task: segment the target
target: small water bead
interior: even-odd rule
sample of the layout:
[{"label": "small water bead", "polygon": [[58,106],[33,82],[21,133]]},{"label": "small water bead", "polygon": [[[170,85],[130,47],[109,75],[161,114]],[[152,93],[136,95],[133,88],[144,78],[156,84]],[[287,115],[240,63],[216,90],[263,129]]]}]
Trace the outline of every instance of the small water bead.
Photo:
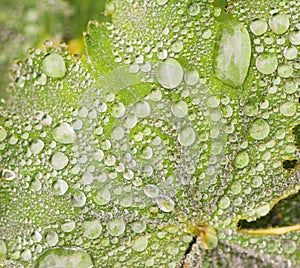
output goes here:
[{"label": "small water bead", "polygon": [[296,31],[291,32],[289,38],[290,41],[292,45],[299,46],[300,44],[300,30],[296,30]]},{"label": "small water bead", "polygon": [[20,256],[22,260],[27,262],[30,261],[31,257],[32,259],[32,254],[30,250],[28,249],[26,249],[22,251]]},{"label": "small water bead", "polygon": [[284,64],[282,64],[278,66],[278,75],[283,78],[287,78],[292,76],[293,70],[292,66],[290,65]]},{"label": "small water bead", "polygon": [[229,198],[226,196],[222,198],[221,198],[219,202],[219,208],[223,209],[227,209],[230,205],[230,203],[231,203]]},{"label": "small water bead", "polygon": [[268,123],[263,119],[258,119],[254,121],[250,127],[249,132],[250,136],[255,139],[257,140],[261,140],[265,138],[269,135],[270,129],[270,127]]},{"label": "small water bead", "polygon": [[268,26],[266,22],[266,21],[259,19],[255,19],[257,20],[252,21],[250,25],[250,29],[254,35],[259,36],[264,34],[267,30]]},{"label": "small water bead", "polygon": [[83,207],[85,205],[86,201],[86,195],[81,191],[78,190],[73,193],[72,194],[72,205],[75,207]]},{"label": "small water bead", "polygon": [[53,53],[48,55],[43,59],[42,66],[44,72],[47,76],[55,78],[63,78],[65,75],[67,70],[66,67],[65,62],[62,56],[56,53]]},{"label": "small water bead", "polygon": [[54,140],[63,144],[70,144],[75,142],[76,138],[76,134],[73,128],[67,123],[63,123],[59,125],[53,130],[53,136]]},{"label": "small water bead", "polygon": [[175,205],[173,200],[169,197],[164,195],[161,195],[156,198],[156,201],[160,209],[164,212],[171,212],[174,208]]},{"label": "small water bead", "polygon": [[1,173],[1,178],[8,181],[14,180],[17,176],[16,175],[13,171],[7,169],[3,169],[2,171],[1,169],[0,175]]},{"label": "small water bead", "polygon": [[260,176],[255,176],[252,178],[251,185],[251,186],[255,188],[259,188],[262,184],[262,177]]},{"label": "small water bead", "polygon": [[252,103],[248,103],[244,105],[243,110],[245,114],[246,115],[250,117],[252,117],[256,115],[257,115],[258,111],[258,107],[257,104]]},{"label": "small water bead", "polygon": [[158,68],[157,77],[157,79],[159,83],[163,87],[168,89],[172,89],[177,87],[178,86],[179,86],[182,81],[183,77],[183,71],[182,67],[178,61],[174,59],[170,58],[165,61],[161,63],[160,64]]},{"label": "small water bead", "polygon": [[188,9],[188,11],[187,9],[189,15],[194,16],[198,15],[200,12],[200,7],[198,3],[194,2],[193,2],[189,4]]},{"label": "small water bead", "polygon": [[289,254],[293,254],[297,249],[297,243],[296,245],[295,241],[291,240],[287,240],[283,242],[283,249],[285,253]]},{"label": "small water bead", "polygon": [[75,228],[76,225],[75,221],[68,221],[64,223],[61,225],[61,227],[62,231],[68,233],[72,232]]},{"label": "small water bead", "polygon": [[34,179],[31,183],[31,185],[30,186],[33,191],[40,191],[42,187],[41,181],[37,179]]},{"label": "small water bead", "polygon": [[286,82],[283,88],[284,92],[288,94],[292,94],[296,92],[297,92],[298,88],[298,83],[293,80],[290,80],[286,81]]},{"label": "small water bead", "polygon": [[151,109],[149,103],[145,101],[140,101],[135,104],[135,115],[139,118],[144,118],[150,115]]},{"label": "small water bead", "polygon": [[134,240],[132,242],[132,249],[135,251],[140,252],[144,251],[147,247],[148,245],[148,241],[147,237],[143,236],[141,236],[134,238]]},{"label": "small water bead", "polygon": [[274,54],[270,54],[266,53],[258,56],[256,60],[256,67],[260,73],[261,72],[263,74],[270,74],[276,71],[276,70],[278,66],[278,62],[277,58]]},{"label": "small water bead", "polygon": [[95,203],[101,206],[103,206],[110,202],[111,197],[110,192],[108,189],[101,189],[97,191],[95,196],[94,199]]},{"label": "small water bead", "polygon": [[141,233],[145,231],[147,227],[145,223],[143,222],[133,222],[131,226],[132,231],[136,233]]},{"label": "small water bead", "polygon": [[5,140],[7,136],[7,132],[5,128],[1,126],[0,127],[0,142],[4,141]]},{"label": "small water bead", "polygon": [[185,147],[191,146],[195,141],[196,139],[196,134],[193,128],[189,126],[182,128],[179,132],[178,136],[178,140],[181,145]]},{"label": "small water bead", "polygon": [[288,30],[289,26],[290,25],[288,16],[284,14],[274,14],[269,20],[269,25],[271,29],[274,33],[279,35],[284,33]]},{"label": "small water bead", "polygon": [[241,169],[242,168],[246,167],[248,165],[249,161],[249,157],[247,152],[246,151],[242,151],[237,154],[235,158],[234,163],[236,167]]},{"label": "small water bead", "polygon": [[68,157],[65,154],[61,152],[56,152],[52,155],[51,160],[51,162],[52,168],[56,170],[60,170],[64,169],[67,165],[69,161]]},{"label": "small water bead", "polygon": [[283,53],[285,58],[288,60],[292,60],[296,59],[298,54],[298,49],[294,46],[290,46],[292,47],[287,47],[285,48]]},{"label": "small water bead", "polygon": [[126,109],[123,103],[119,102],[117,103],[115,103],[112,107],[111,113],[110,113],[113,117],[118,118],[120,118],[125,114],[126,110]]},{"label": "small water bead", "polygon": [[125,231],[126,225],[123,219],[115,218],[108,222],[107,226],[107,230],[110,235],[114,236],[118,236],[122,235]]},{"label": "small water bead", "polygon": [[178,53],[182,51],[183,47],[183,42],[179,40],[177,41],[176,41],[172,44],[171,49],[174,53]]},{"label": "small water bead", "polygon": [[156,0],[156,3],[161,6],[166,4],[168,1],[169,0]]},{"label": "small water bead", "polygon": [[208,107],[213,108],[217,108],[220,104],[220,99],[217,97],[213,95],[212,95],[208,97],[206,101]]},{"label": "small water bead", "polygon": [[96,220],[92,220],[83,222],[82,226],[83,228],[83,234],[86,238],[91,239],[95,239],[99,237],[101,235],[102,231],[102,226],[99,221],[99,220],[94,219]]},{"label": "small water bead", "polygon": [[171,110],[174,116],[178,118],[182,118],[186,116],[188,113],[188,105],[183,101],[181,100],[177,102],[173,104],[172,103]]},{"label": "small water bead", "polygon": [[29,147],[31,152],[36,155],[40,153],[43,150],[44,146],[44,142],[42,140],[38,139],[37,139],[33,141],[32,141]]},{"label": "small water bead", "polygon": [[297,108],[296,103],[294,102],[289,101],[282,103],[280,106],[280,110],[281,114],[282,114],[287,117],[291,117],[291,116],[295,115]]},{"label": "small water bead", "polygon": [[188,85],[192,86],[197,84],[199,80],[199,74],[197,70],[193,70],[195,71],[189,71],[185,72],[184,76],[184,80],[186,83]]},{"label": "small water bead", "polygon": [[231,193],[235,195],[241,194],[240,193],[242,189],[242,187],[240,183],[238,182],[233,182],[231,186],[230,187]]},{"label": "small water bead", "polygon": [[92,260],[89,254],[84,251],[80,249],[74,248],[55,248],[47,251],[41,256],[39,258],[37,261],[36,267],[39,268],[60,268],[64,267],[73,268],[90,268],[94,267],[93,264]]},{"label": "small water bead", "polygon": [[144,189],[144,193],[147,197],[151,198],[155,198],[157,197],[159,193],[159,189],[156,185],[150,184],[149,184],[145,186]]},{"label": "small water bead", "polygon": [[66,181],[61,179],[59,179],[53,183],[52,187],[52,191],[54,195],[59,195],[57,196],[63,195],[67,192],[68,188],[68,185]]}]

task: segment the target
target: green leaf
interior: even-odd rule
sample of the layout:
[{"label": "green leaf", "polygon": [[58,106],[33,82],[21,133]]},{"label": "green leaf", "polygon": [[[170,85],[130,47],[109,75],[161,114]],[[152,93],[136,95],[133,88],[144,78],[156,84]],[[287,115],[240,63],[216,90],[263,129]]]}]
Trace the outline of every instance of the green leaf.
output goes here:
[{"label": "green leaf", "polygon": [[[276,13],[265,1],[221,2],[191,2],[170,0],[144,1],[111,1],[107,8],[113,19],[112,23],[90,22],[85,36],[86,56],[80,60],[72,58],[62,44],[59,49],[47,47],[30,51],[25,59],[16,62],[11,74],[10,101],[2,104],[0,122],[0,205],[0,254],[3,264],[9,267],[63,267],[68,258],[70,267],[225,267],[296,267],[300,265],[299,249],[299,217],[289,214],[285,226],[277,226],[279,200],[298,205],[288,198],[299,191],[299,137],[298,133],[299,117],[297,59],[292,52],[297,48],[295,30],[297,9],[288,4],[289,9],[275,0]],[[239,40],[227,54],[222,50],[232,38]],[[262,228],[258,220],[270,217],[271,227]],[[253,223],[254,228],[244,228],[245,221]],[[269,64],[269,58],[276,58],[277,64]]]}]

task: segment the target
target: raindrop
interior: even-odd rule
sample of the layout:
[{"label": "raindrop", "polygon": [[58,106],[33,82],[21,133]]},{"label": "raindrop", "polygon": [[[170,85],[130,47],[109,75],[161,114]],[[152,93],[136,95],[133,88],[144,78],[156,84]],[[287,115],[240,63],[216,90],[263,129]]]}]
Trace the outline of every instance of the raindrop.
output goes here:
[{"label": "raindrop", "polygon": [[278,68],[278,75],[283,78],[287,78],[292,76],[293,70],[292,66],[285,64],[281,64],[283,65],[279,65]]},{"label": "raindrop", "polygon": [[95,196],[94,199],[95,203],[101,206],[105,205],[109,202],[111,198],[110,191],[106,189],[102,189],[97,191]]},{"label": "raindrop", "polygon": [[265,120],[261,119],[256,119],[252,124],[249,130],[249,133],[251,137],[257,140],[261,140],[265,138],[269,135],[270,129],[269,125]]},{"label": "raindrop", "polygon": [[68,185],[66,181],[61,179],[58,179],[57,181],[53,183],[52,187],[52,191],[54,195],[59,195],[57,196],[63,195],[67,192],[68,188]]},{"label": "raindrop", "polygon": [[188,126],[183,128],[179,131],[178,140],[181,145],[186,147],[190,146],[195,142],[196,136],[195,132],[193,128]]},{"label": "raindrop", "polygon": [[254,35],[259,36],[264,34],[267,30],[268,25],[267,24],[264,20],[257,19],[253,21],[252,21],[250,25],[250,29]]},{"label": "raindrop", "polygon": [[287,117],[291,117],[291,116],[295,115],[297,109],[296,104],[295,102],[288,101],[283,103],[280,106],[280,110],[281,114],[282,114]]},{"label": "raindrop", "polygon": [[113,236],[118,236],[122,235],[125,231],[125,223],[123,219],[120,219],[116,218],[108,222],[107,227],[108,233]]},{"label": "raindrop", "polygon": [[102,227],[99,221],[100,220],[90,220],[92,221],[87,221],[83,222],[82,227],[83,225],[83,235],[87,238],[91,239],[95,239],[99,237],[101,235],[102,231]]},{"label": "raindrop", "polygon": [[248,165],[249,161],[249,157],[247,152],[243,151],[237,154],[235,158],[234,163],[236,167],[241,169],[242,168],[246,167]]},{"label": "raindrop", "polygon": [[42,140],[38,139],[33,141],[32,141],[30,145],[30,147],[29,147],[31,152],[36,155],[40,153],[43,150],[44,146],[44,142]]},{"label": "raindrop", "polygon": [[0,126],[0,142],[4,141],[5,140],[7,136],[7,132],[4,127]]},{"label": "raindrop", "polygon": [[155,198],[157,197],[159,193],[159,189],[156,185],[150,184],[146,185],[144,188],[144,192],[147,197],[151,198]]},{"label": "raindrop", "polygon": [[135,115],[140,118],[144,118],[148,116],[150,114],[151,110],[150,105],[149,106],[148,102],[144,101],[139,101],[141,102],[137,102],[135,106]]},{"label": "raindrop", "polygon": [[84,193],[80,191],[75,191],[77,192],[72,193],[72,205],[75,207],[83,207],[85,205],[86,201],[86,197]]},{"label": "raindrop", "polygon": [[42,63],[43,70],[47,76],[55,78],[63,78],[65,75],[67,70],[66,67],[65,62],[62,56],[56,53],[52,53],[52,54],[47,55],[44,59]]},{"label": "raindrop", "polygon": [[188,7],[188,14],[192,16],[195,16],[199,14],[200,12],[200,7],[198,3],[190,3]]},{"label": "raindrop", "polygon": [[182,118],[186,116],[188,112],[188,105],[182,100],[181,100],[177,102],[171,106],[171,110],[174,116],[178,118]]},{"label": "raindrop", "polygon": [[165,88],[171,89],[175,88],[180,85],[181,82],[183,78],[183,71],[182,67],[178,61],[174,59],[170,58],[165,61],[159,65],[158,69],[157,78],[158,82]]},{"label": "raindrop", "polygon": [[76,138],[76,134],[73,128],[67,123],[63,123],[59,125],[53,130],[53,136],[54,140],[63,144],[69,144],[74,143],[74,142]]},{"label": "raindrop", "polygon": [[7,251],[7,249],[6,244],[4,240],[0,240],[0,258],[4,257],[6,255]]},{"label": "raindrop", "polygon": [[16,178],[17,177],[15,173],[12,171],[7,169],[3,169],[1,172],[1,178],[5,180],[10,181]]},{"label": "raindrop", "polygon": [[189,85],[192,86],[197,84],[199,80],[199,74],[197,70],[193,70],[195,71],[187,71],[184,75],[184,80],[188,86]]},{"label": "raindrop", "polygon": [[157,4],[162,6],[163,5],[164,5],[169,1],[167,0],[156,0]]},{"label": "raindrop", "polygon": [[75,225],[76,225],[74,221],[68,221],[64,223],[61,225],[61,227],[62,231],[67,233],[71,232],[75,229]]},{"label": "raindrop", "polygon": [[269,20],[269,24],[271,29],[274,33],[279,35],[284,33],[288,30],[289,26],[289,19],[287,15],[283,14],[274,14]]},{"label": "raindrop", "polygon": [[229,198],[226,196],[222,198],[221,199],[219,202],[219,207],[222,209],[226,209],[230,206],[230,202],[231,203]]},{"label": "raindrop", "polygon": [[51,160],[51,164],[53,169],[58,170],[64,169],[67,165],[69,161],[68,157],[63,153],[61,152],[56,152],[52,155]]},{"label": "raindrop", "polygon": [[291,33],[289,37],[289,39],[291,43],[292,44],[296,46],[300,45],[300,30],[298,30],[291,32]]},{"label": "raindrop", "polygon": [[292,47],[286,47],[284,50],[284,56],[287,60],[291,60],[296,59],[298,54],[298,49],[294,46],[290,46]]},{"label": "raindrop", "polygon": [[175,205],[173,200],[170,198],[164,195],[161,195],[156,198],[156,201],[160,209],[164,212],[171,212],[174,208]]},{"label": "raindrop", "polygon": [[134,251],[141,252],[145,250],[147,248],[148,244],[148,239],[144,236],[140,236],[135,238],[134,239],[132,243],[132,248]]},{"label": "raindrop", "polygon": [[260,72],[264,74],[270,74],[274,72],[277,68],[278,64],[278,61],[275,55],[265,53],[267,54],[262,54],[257,57],[256,62],[256,67],[258,70]]}]

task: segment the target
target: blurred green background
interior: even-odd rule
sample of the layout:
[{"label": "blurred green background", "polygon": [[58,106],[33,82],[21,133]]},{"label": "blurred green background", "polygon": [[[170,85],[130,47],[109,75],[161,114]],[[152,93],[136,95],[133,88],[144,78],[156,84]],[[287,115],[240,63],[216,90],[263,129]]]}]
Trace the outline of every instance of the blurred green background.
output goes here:
[{"label": "blurred green background", "polygon": [[69,44],[72,53],[81,53],[80,48],[82,48],[82,34],[85,30],[89,20],[107,21],[110,18],[104,16],[105,0],[46,0],[0,0],[0,98],[7,98],[6,88],[9,81],[9,70],[13,64],[13,60],[17,58],[23,58],[29,48],[36,47],[41,47],[45,40],[50,40],[57,44],[60,42],[65,42]]}]

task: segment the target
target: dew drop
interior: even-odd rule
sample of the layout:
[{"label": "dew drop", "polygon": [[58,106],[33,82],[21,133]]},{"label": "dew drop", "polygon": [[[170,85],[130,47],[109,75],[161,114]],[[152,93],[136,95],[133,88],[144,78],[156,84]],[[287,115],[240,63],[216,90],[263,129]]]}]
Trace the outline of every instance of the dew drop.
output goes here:
[{"label": "dew drop", "polygon": [[183,71],[182,67],[178,61],[174,59],[170,58],[160,64],[158,68],[157,79],[159,83],[162,87],[170,89],[177,88],[175,87],[179,86],[182,81],[183,77]]},{"label": "dew drop", "polygon": [[134,251],[141,252],[145,250],[147,248],[148,244],[148,239],[144,236],[140,236],[135,238],[134,239],[132,243],[132,248]]},{"label": "dew drop", "polygon": [[292,254],[296,251],[297,247],[297,245],[294,241],[290,240],[287,240],[283,242],[283,248],[285,253]]},{"label": "dew drop", "polygon": [[230,200],[227,196],[222,198],[221,198],[219,202],[219,207],[222,209],[227,209],[230,205]]},{"label": "dew drop", "polygon": [[178,140],[181,145],[185,147],[191,146],[195,141],[196,137],[196,136],[195,132],[193,128],[188,126],[189,127],[185,127],[179,131]]},{"label": "dew drop", "polygon": [[112,132],[111,133],[112,138],[117,141],[121,140],[124,136],[124,131],[123,127],[118,126],[118,127],[113,128]]},{"label": "dew drop", "polygon": [[184,80],[188,86],[189,85],[192,86],[197,84],[199,80],[199,74],[197,70],[193,70],[195,71],[187,71],[184,75]]},{"label": "dew drop", "polygon": [[54,195],[59,195],[57,196],[63,195],[67,192],[68,188],[68,185],[66,181],[61,179],[58,179],[57,181],[53,183],[52,187],[52,191]]},{"label": "dew drop", "polygon": [[254,188],[259,188],[262,184],[262,177],[260,176],[254,176],[251,182],[251,186]]},{"label": "dew drop", "polygon": [[102,190],[98,190],[94,198],[95,203],[101,206],[105,205],[109,202],[111,198],[110,191],[106,189],[100,189]]},{"label": "dew drop", "polygon": [[249,161],[249,157],[247,152],[246,151],[242,151],[237,154],[235,158],[234,163],[236,167],[241,169],[242,168],[246,167],[248,165]]},{"label": "dew drop", "polygon": [[287,78],[292,76],[293,70],[292,66],[291,66],[287,64],[281,64],[283,65],[279,65],[278,68],[278,75],[283,78]]},{"label": "dew drop", "polygon": [[147,197],[151,198],[155,198],[157,197],[159,193],[159,189],[156,185],[150,184],[146,185],[144,188],[144,192]]},{"label": "dew drop", "polygon": [[75,228],[75,224],[76,225],[74,221],[68,221],[64,223],[61,225],[61,227],[62,231],[68,233],[72,232]]},{"label": "dew drop", "polygon": [[107,227],[108,233],[113,236],[118,236],[122,235],[125,231],[125,223],[123,219],[120,219],[116,218],[108,222]]},{"label": "dew drop", "polygon": [[232,194],[236,195],[240,194],[240,193],[242,189],[242,187],[240,183],[238,182],[233,182],[230,188]]},{"label": "dew drop", "polygon": [[54,246],[58,243],[59,239],[58,235],[57,233],[53,231],[49,231],[46,236],[46,238],[45,236],[47,243],[50,244],[48,245],[52,247]]},{"label": "dew drop", "polygon": [[76,134],[73,128],[67,123],[63,123],[59,125],[53,130],[53,136],[54,140],[63,144],[69,144],[74,143],[74,142],[76,138]]},{"label": "dew drop", "polygon": [[13,171],[7,169],[3,169],[1,172],[1,178],[8,181],[14,180],[17,176],[16,175]]},{"label": "dew drop", "polygon": [[266,53],[258,56],[256,60],[256,67],[260,73],[261,72],[263,74],[270,74],[274,72],[277,69],[278,65],[278,61],[275,55]]},{"label": "dew drop", "polygon": [[102,231],[102,226],[99,221],[100,220],[89,220],[91,221],[87,221],[83,222],[82,227],[83,225],[83,234],[86,238],[91,239],[95,239],[99,237],[101,235]]},{"label": "dew drop", "polygon": [[282,103],[280,106],[280,110],[281,114],[282,114],[287,117],[291,117],[291,116],[295,115],[297,108],[296,103],[294,102],[289,101]]},{"label": "dew drop", "polygon": [[72,248],[55,248],[53,249],[47,250],[43,255],[38,258],[36,267],[39,268],[60,268],[64,267],[73,268],[91,268],[93,267],[93,263],[91,258],[89,254],[84,251],[80,249]]},{"label": "dew drop", "polygon": [[254,35],[259,36],[264,34],[267,30],[268,25],[267,24],[264,20],[257,19],[253,21],[252,21],[250,25],[250,29]]},{"label": "dew drop", "polygon": [[284,92],[288,94],[292,94],[296,92],[297,92],[298,88],[298,84],[293,80],[290,80],[286,81],[286,82],[283,88]]},{"label": "dew drop", "polygon": [[7,248],[6,244],[4,240],[0,240],[0,258],[4,257],[5,256],[7,252]]},{"label": "dew drop", "polygon": [[143,222],[133,222],[131,226],[131,228],[133,231],[133,232],[137,233],[141,233],[145,231],[146,229],[146,224]]},{"label": "dew drop", "polygon": [[173,200],[170,198],[164,195],[161,195],[156,198],[156,201],[160,209],[164,212],[171,212],[174,208],[175,205]]},{"label": "dew drop", "polygon": [[81,191],[77,191],[73,193],[72,194],[72,203],[74,207],[82,207],[84,206],[86,202],[86,198],[85,194]]},{"label": "dew drop", "polygon": [[286,47],[284,50],[284,57],[288,60],[292,60],[296,59],[298,54],[298,49],[294,46],[290,46],[292,47]]},{"label": "dew drop", "polygon": [[135,104],[135,115],[140,118],[144,118],[148,116],[150,114],[151,110],[149,103],[145,101],[140,101]]},{"label": "dew drop", "polygon": [[269,125],[265,120],[261,119],[256,119],[252,124],[249,130],[249,133],[251,137],[257,140],[261,140],[267,137],[270,131],[270,129]]},{"label": "dew drop", "polygon": [[296,46],[300,45],[300,30],[298,30],[291,32],[291,33],[289,37],[289,39],[291,43],[292,44]]},{"label": "dew drop", "polygon": [[188,105],[183,101],[181,100],[177,102],[171,106],[171,110],[174,116],[178,118],[182,118],[186,116],[188,112]]},{"label": "dew drop", "polygon": [[258,106],[256,104],[252,103],[248,103],[244,105],[243,110],[245,114],[246,115],[250,117],[255,116],[258,112]]},{"label": "dew drop", "polygon": [[289,26],[289,19],[287,15],[283,14],[274,14],[269,20],[269,24],[271,29],[274,33],[279,35],[284,33],[288,30]]},{"label": "dew drop", "polygon": [[4,127],[0,126],[0,142],[4,141],[5,140],[7,136],[7,132]]},{"label": "dew drop", "polygon": [[43,150],[44,146],[44,142],[42,140],[38,139],[37,139],[33,141],[32,141],[30,145],[30,147],[29,147],[31,152],[36,155],[40,153]]},{"label": "dew drop", "polygon": [[169,0],[156,0],[156,3],[161,6],[166,4],[168,1]]},{"label": "dew drop", "polygon": [[67,165],[69,161],[68,157],[65,154],[61,152],[56,152],[52,155],[51,160],[51,162],[52,168],[56,170],[60,170],[64,169]]},{"label": "dew drop", "polygon": [[66,67],[65,62],[61,55],[60,55],[56,53],[53,53],[48,55],[43,59],[42,66],[44,72],[47,76],[55,78],[63,78],[65,75],[67,70]]},{"label": "dew drop", "polygon": [[198,3],[194,2],[192,3],[190,3],[188,7],[188,14],[192,16],[195,16],[199,14],[200,12],[200,7]]}]

